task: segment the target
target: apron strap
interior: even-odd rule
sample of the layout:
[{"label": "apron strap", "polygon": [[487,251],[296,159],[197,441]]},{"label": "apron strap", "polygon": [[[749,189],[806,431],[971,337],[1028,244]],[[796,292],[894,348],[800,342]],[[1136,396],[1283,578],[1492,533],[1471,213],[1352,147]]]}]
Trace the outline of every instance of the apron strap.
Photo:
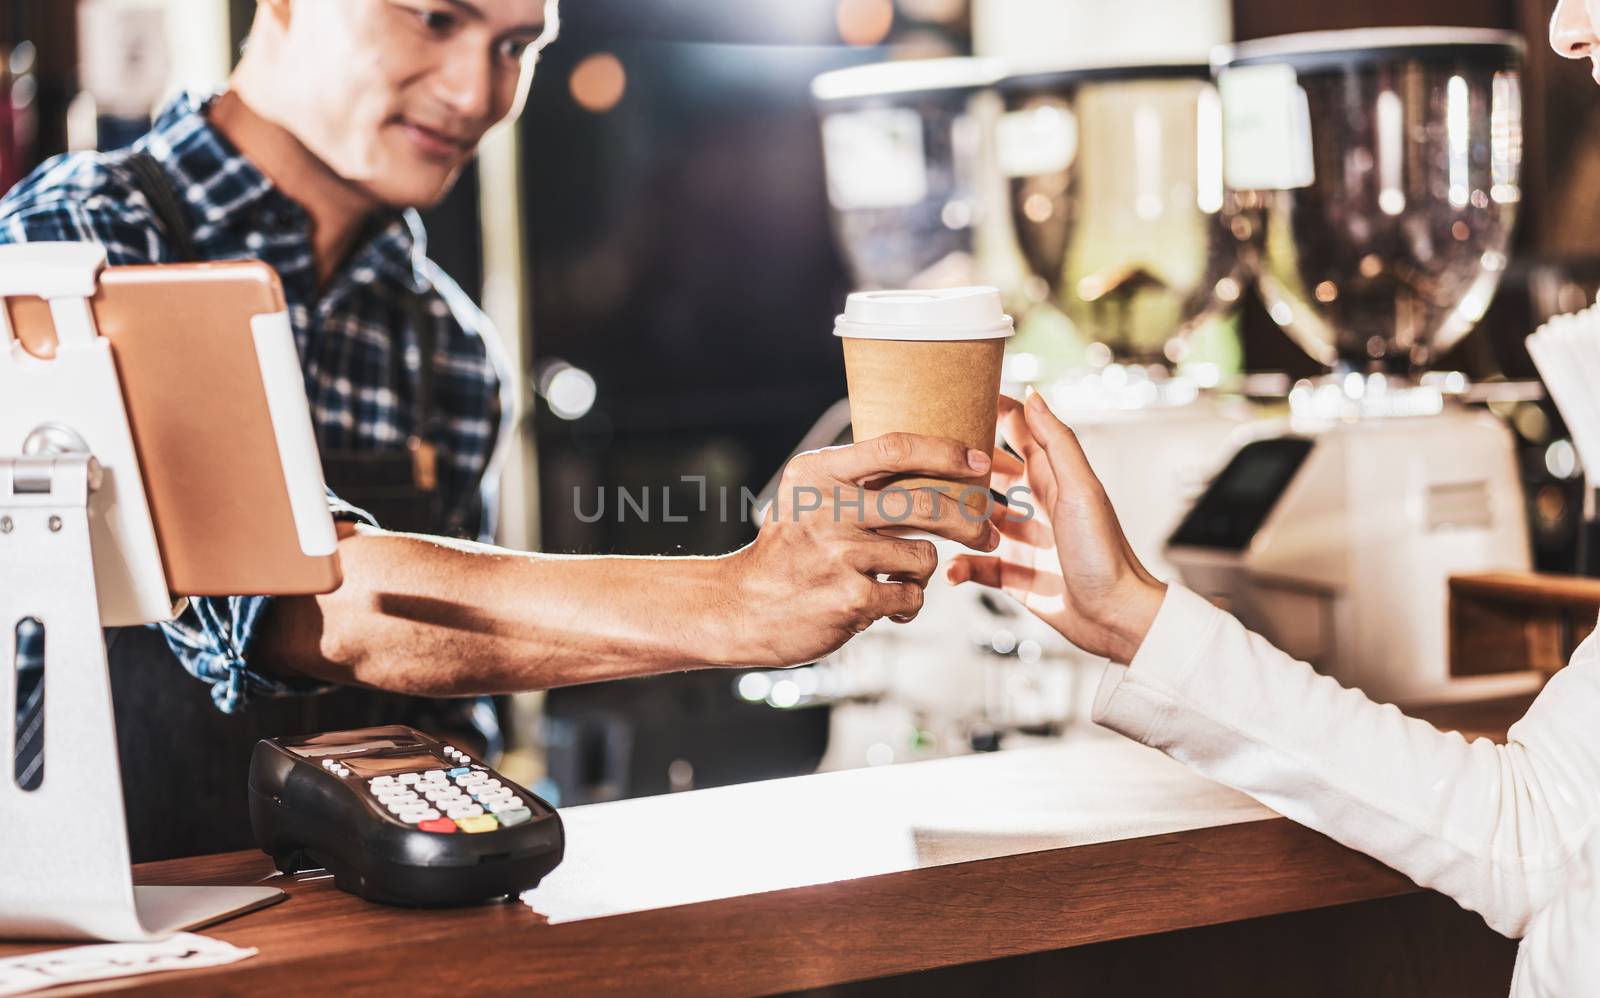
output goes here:
[{"label": "apron strap", "polygon": [[[416,387],[413,396],[413,422],[411,435],[407,443],[412,454],[414,484],[423,491],[436,491],[438,483],[437,466],[437,445],[432,438],[438,429],[434,410],[436,330],[431,304],[424,292],[408,295],[408,304],[419,353],[419,366]],[[391,390],[397,393],[403,376],[402,350],[391,344],[390,357]]]},{"label": "apron strap", "polygon": [[192,262],[197,259],[193,235],[173,186],[166,172],[152,156],[142,151],[130,151],[123,160],[131,172],[135,187],[146,199],[165,233],[176,263]]}]

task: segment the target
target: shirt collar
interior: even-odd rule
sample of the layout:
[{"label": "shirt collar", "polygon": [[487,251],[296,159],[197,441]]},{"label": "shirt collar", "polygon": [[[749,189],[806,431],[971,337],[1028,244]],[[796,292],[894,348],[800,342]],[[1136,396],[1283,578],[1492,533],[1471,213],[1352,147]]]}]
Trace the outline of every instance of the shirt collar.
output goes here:
[{"label": "shirt collar", "polygon": [[420,293],[429,290],[429,283],[425,277],[426,237],[422,220],[415,210],[407,209],[376,220],[368,231],[372,233],[352,256],[352,260],[366,260],[379,272],[394,280],[410,291]]},{"label": "shirt collar", "polygon": [[158,112],[152,128],[143,141],[146,149],[169,173],[191,222],[198,243],[221,228],[249,219],[253,220],[264,209],[303,213],[303,209],[286,197],[209,122],[206,111],[219,94],[184,91]]},{"label": "shirt collar", "polygon": [[[171,175],[199,246],[226,231],[295,227],[309,236],[309,221],[303,208],[276,188],[266,176],[210,123],[206,111],[219,93],[182,92],[160,110],[143,146]],[[364,264],[415,292],[427,291],[428,283],[423,276],[426,242],[422,221],[415,210],[407,209],[375,218],[344,270]]]}]

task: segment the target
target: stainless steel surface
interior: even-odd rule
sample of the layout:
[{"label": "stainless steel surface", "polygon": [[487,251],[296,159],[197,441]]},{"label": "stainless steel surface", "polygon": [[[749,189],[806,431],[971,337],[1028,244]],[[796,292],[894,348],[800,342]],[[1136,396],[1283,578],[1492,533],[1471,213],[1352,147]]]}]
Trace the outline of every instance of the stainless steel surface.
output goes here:
[{"label": "stainless steel surface", "polygon": [[23,442],[22,454],[26,456],[53,455],[71,453],[90,453],[90,448],[81,435],[69,427],[58,423],[45,423],[34,429]]},{"label": "stainless steel surface", "polygon": [[1311,356],[1328,367],[1409,375],[1425,369],[1481,320],[1506,267],[1509,241],[1520,195],[1521,119],[1518,46],[1481,37],[1457,40],[1423,29],[1409,47],[1403,33],[1388,33],[1383,47],[1361,51],[1343,32],[1328,33],[1313,45],[1244,48],[1250,69],[1274,66],[1285,70],[1303,95],[1304,136],[1283,141],[1308,143],[1309,183],[1253,192],[1265,214],[1263,231],[1244,248],[1273,319]]},{"label": "stainless steel surface", "polygon": [[1000,168],[1007,178],[1011,222],[1031,271],[1046,283],[1051,299],[1089,341],[1104,344],[1118,360],[1161,363],[1181,358],[1181,338],[1204,323],[1234,311],[1243,289],[1234,231],[1248,238],[1253,223],[1223,189],[1220,103],[1207,66],[1103,67],[1017,75],[1000,82],[1006,108],[995,138]]},{"label": "stainless steel surface", "polygon": [[857,289],[961,286],[985,282],[979,261],[988,209],[982,191],[983,126],[980,102],[1000,70],[999,64],[985,59],[916,59],[865,65],[823,74],[812,84],[820,115],[831,218],[837,239]]}]

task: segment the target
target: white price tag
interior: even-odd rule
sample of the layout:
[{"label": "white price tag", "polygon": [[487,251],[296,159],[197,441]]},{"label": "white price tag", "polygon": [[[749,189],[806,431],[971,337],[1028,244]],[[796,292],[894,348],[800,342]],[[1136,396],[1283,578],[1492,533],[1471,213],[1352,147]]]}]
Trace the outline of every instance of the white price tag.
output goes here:
[{"label": "white price tag", "polygon": [[927,197],[928,187],[921,117],[911,109],[883,109],[833,113],[824,119],[822,130],[829,198],[834,207],[841,211],[903,207],[918,204]]},{"label": "white price tag", "polygon": [[1006,113],[999,120],[996,131],[996,149],[1001,172],[1008,177],[1029,177],[1059,172],[1069,167],[1076,154],[1078,136],[1075,115],[1066,108],[1049,105]]},{"label": "white price tag", "polygon": [[1278,64],[1229,68],[1217,76],[1223,106],[1225,175],[1228,187],[1237,190],[1282,190],[1309,187],[1315,180],[1309,105],[1292,66]]}]

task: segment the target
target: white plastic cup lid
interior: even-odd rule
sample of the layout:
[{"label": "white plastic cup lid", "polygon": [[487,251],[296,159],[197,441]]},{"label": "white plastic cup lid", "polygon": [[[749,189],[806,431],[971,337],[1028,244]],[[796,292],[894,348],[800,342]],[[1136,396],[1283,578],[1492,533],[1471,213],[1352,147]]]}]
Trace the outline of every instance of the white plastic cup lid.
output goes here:
[{"label": "white plastic cup lid", "polygon": [[854,293],[848,297],[844,313],[836,318],[834,335],[845,338],[920,341],[948,341],[1008,338],[1015,333],[1013,319],[1005,313],[1000,293],[996,288],[981,286],[949,289],[872,291]]}]

